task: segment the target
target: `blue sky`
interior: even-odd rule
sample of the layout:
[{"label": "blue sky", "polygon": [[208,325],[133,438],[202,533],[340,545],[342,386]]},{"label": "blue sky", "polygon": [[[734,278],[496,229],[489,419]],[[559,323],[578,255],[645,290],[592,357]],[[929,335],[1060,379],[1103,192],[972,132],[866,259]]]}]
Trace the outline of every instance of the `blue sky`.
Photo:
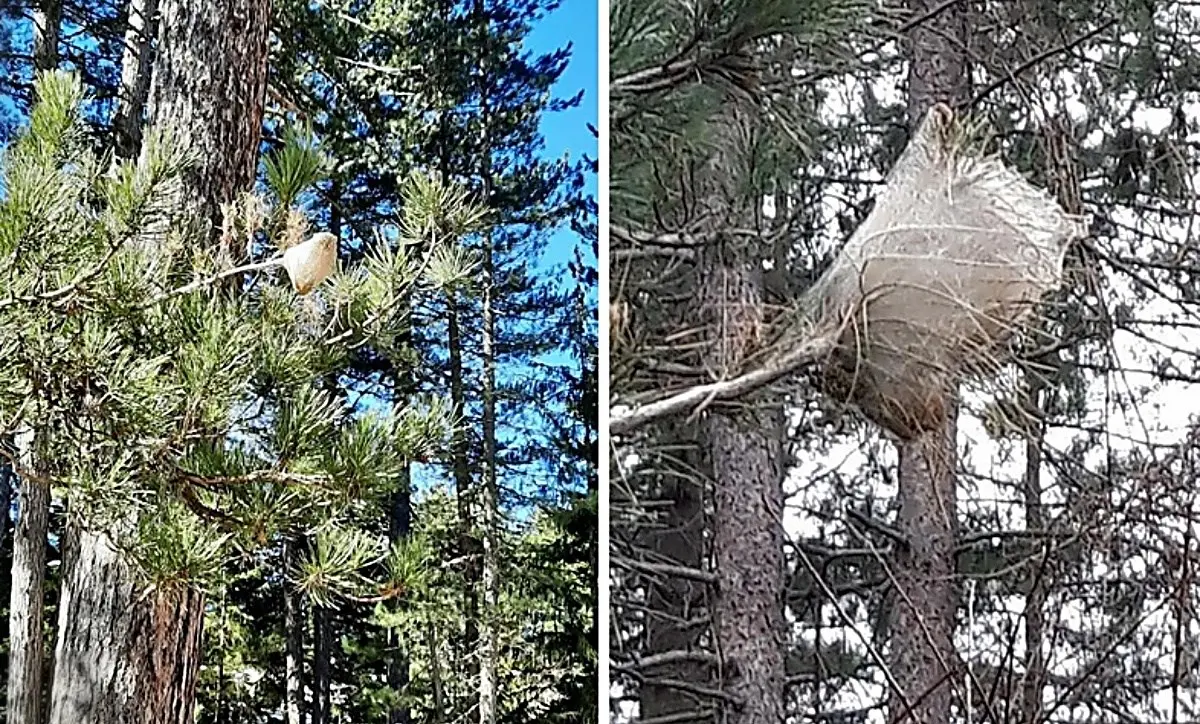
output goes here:
[{"label": "blue sky", "polygon": [[[564,153],[569,153],[572,159],[580,159],[585,154],[595,160],[598,153],[597,141],[587,128],[587,123],[598,125],[598,6],[596,0],[565,0],[561,6],[542,20],[527,38],[527,48],[534,53],[548,53],[571,42],[573,46],[570,62],[553,90],[557,97],[566,98],[582,89],[584,94],[581,104],[577,107],[561,113],[545,115],[541,123],[541,129],[546,141],[545,155],[549,158],[561,158]],[[578,239],[569,229],[556,232],[552,237],[542,260],[542,267],[566,264]],[[593,175],[588,177],[587,194],[597,195],[597,178]]]}]

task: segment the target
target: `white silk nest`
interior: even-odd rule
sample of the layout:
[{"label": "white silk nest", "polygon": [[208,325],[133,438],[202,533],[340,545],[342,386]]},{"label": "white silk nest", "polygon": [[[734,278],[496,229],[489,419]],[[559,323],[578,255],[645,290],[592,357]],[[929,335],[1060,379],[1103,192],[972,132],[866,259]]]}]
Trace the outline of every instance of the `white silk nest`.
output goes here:
[{"label": "white silk nest", "polygon": [[943,424],[954,387],[964,375],[988,375],[1004,363],[1003,348],[1016,329],[1030,320],[1041,297],[1062,283],[1064,254],[1072,241],[1085,235],[1084,219],[1069,215],[1047,194],[995,159],[962,155],[954,138],[954,119],[949,107],[938,105],[929,112],[890,173],[871,213],[807,295],[806,306],[815,311],[816,329],[844,329],[816,381],[823,392],[858,407],[866,417],[903,440]]}]

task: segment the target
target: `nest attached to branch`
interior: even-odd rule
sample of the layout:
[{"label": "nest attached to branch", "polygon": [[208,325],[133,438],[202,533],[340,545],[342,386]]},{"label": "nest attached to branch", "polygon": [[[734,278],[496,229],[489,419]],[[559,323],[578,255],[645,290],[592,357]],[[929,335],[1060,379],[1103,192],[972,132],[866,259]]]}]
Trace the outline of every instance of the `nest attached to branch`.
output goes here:
[{"label": "nest attached to branch", "polygon": [[957,382],[966,375],[991,375],[1005,361],[1003,347],[1020,326],[1029,322],[1042,295],[1062,284],[1064,254],[1071,242],[1085,235],[1083,219],[1066,214],[1053,199],[994,158],[977,158],[963,152],[965,140],[948,106],[939,105],[930,110],[889,175],[873,210],[804,299],[818,330],[843,330],[833,351],[816,377],[817,386],[826,394],[858,407],[867,418],[903,440],[944,425]]}]

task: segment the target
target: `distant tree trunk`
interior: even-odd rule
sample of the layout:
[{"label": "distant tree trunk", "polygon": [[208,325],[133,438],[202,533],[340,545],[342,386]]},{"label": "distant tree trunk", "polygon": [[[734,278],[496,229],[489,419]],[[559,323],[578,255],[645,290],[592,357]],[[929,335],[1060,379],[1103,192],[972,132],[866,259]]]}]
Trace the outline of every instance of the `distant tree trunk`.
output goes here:
[{"label": "distant tree trunk", "polygon": [[50,487],[47,482],[24,478],[19,483],[18,518],[15,526],[9,618],[10,652],[7,688],[7,708],[9,721],[39,724],[42,719],[42,685],[45,644],[43,633],[43,607]]},{"label": "distant tree trunk", "polygon": [[[949,413],[942,426],[898,445],[899,513],[896,526],[906,541],[891,560],[896,586],[889,616],[890,642],[888,664],[902,691],[890,693],[889,721],[917,724],[943,724],[952,720],[952,677],[958,661],[953,639],[959,602],[955,555],[958,528],[956,504],[957,432],[957,404],[948,404]],[[966,12],[962,3],[943,8],[939,0],[909,0],[913,17],[932,13],[932,18],[917,25],[909,34],[909,125],[915,127],[935,103],[944,102],[956,108],[969,97],[966,52]],[[952,402],[958,394],[954,389],[945,391]]]},{"label": "distant tree trunk", "polygon": [[53,70],[57,67],[58,55],[58,42],[61,22],[62,0],[40,0],[36,5],[33,14],[33,51],[34,66],[37,71]]},{"label": "distant tree trunk", "polygon": [[124,36],[120,86],[113,123],[116,134],[116,151],[120,158],[133,158],[137,156],[141,146],[143,117],[148,99],[152,62],[152,39],[157,31],[158,0],[129,0],[127,7],[128,26]]},{"label": "distant tree trunk", "polygon": [[[301,598],[286,579],[283,584],[285,643],[285,707],[287,724],[303,724],[303,719],[303,615],[301,609]],[[283,558],[286,566],[290,565],[294,555],[295,541],[288,540],[284,545]]]},{"label": "distant tree trunk", "polygon": [[[721,689],[738,702],[724,705],[724,721],[733,724],[779,724],[785,721],[784,615],[785,565],[783,554],[783,443],[786,433],[781,405],[747,399],[736,409],[712,409],[702,427],[710,454],[714,481],[713,546],[717,580],[712,613],[723,681]],[[750,258],[740,258],[732,243],[711,249],[705,272],[705,309],[717,332],[708,361],[713,369],[735,369],[749,351],[747,330],[758,329],[763,306],[761,279]]]},{"label": "distant tree trunk", "polygon": [[[473,533],[472,493],[469,456],[470,452],[465,432],[460,429],[455,431],[452,443],[453,475],[455,480],[459,522],[459,555],[464,558],[464,605],[466,674],[472,682],[477,682],[480,672],[477,647],[479,640],[479,609],[478,592],[480,567],[478,545]],[[463,339],[460,321],[459,300],[455,292],[451,291],[448,300],[448,343],[450,368],[451,400],[456,415],[463,415],[467,409],[465,399],[465,373],[463,361]]]},{"label": "distant tree trunk", "polygon": [[[411,533],[411,489],[410,466],[406,463],[402,470],[398,489],[393,493],[389,508],[389,540],[393,546],[405,541]],[[398,694],[404,694],[410,682],[409,662],[404,642],[395,630],[389,630],[388,636],[391,653],[388,663],[388,686]],[[410,710],[406,705],[396,704],[390,710],[388,716],[388,724],[410,724],[411,720]]]},{"label": "distant tree trunk", "polygon": [[[495,724],[498,698],[496,617],[499,603],[499,498],[497,485],[496,356],[495,347],[496,317],[494,305],[495,287],[495,251],[493,234],[490,229],[484,236],[481,272],[481,313],[483,478],[480,493],[480,505],[482,536],[482,570],[483,614],[481,618],[479,701],[479,724]],[[479,47],[482,54],[478,64],[481,130],[480,176],[482,184],[481,197],[488,203],[492,194],[491,121],[489,110],[491,91],[486,55],[490,30],[485,4],[482,0],[474,0],[475,21],[480,32]]]},{"label": "distant tree trunk", "polygon": [[[203,596],[192,590],[155,591],[147,595],[135,589],[136,578],[111,540],[134,529],[90,530],[79,524],[77,558],[64,577],[50,724],[191,724],[194,718],[195,685],[202,656],[200,644],[204,607]],[[268,0],[162,0],[149,108],[150,123],[172,129],[174,141],[190,146],[199,161],[186,178],[180,203],[220,229],[219,207],[251,187],[256,172],[265,97],[270,16]]]},{"label": "distant tree trunk", "polygon": [[[654,497],[662,501],[659,516],[638,535],[639,545],[664,563],[697,570],[701,568],[704,550],[704,477],[709,471],[698,448],[698,436],[693,426],[680,424],[676,421],[663,421],[663,449],[671,450],[671,456],[682,458],[682,464],[673,465],[667,460],[651,467],[665,471],[655,489]],[[641,653],[647,658],[670,652],[699,650],[703,627],[679,625],[702,607],[704,587],[683,578],[662,576],[649,579],[646,585],[645,643]],[[654,684],[656,680],[685,681],[700,685],[711,684],[711,674],[700,664],[690,661],[673,661],[645,669],[641,673],[647,678],[639,690],[639,710],[642,720],[668,720],[705,707],[707,703],[693,694],[674,687]],[[676,466],[696,471],[694,480],[675,473]]]},{"label": "distant tree trunk", "polygon": [[332,638],[330,612],[325,606],[313,605],[314,644],[312,673],[313,677],[313,703],[312,724],[330,724],[331,708],[331,670]]}]

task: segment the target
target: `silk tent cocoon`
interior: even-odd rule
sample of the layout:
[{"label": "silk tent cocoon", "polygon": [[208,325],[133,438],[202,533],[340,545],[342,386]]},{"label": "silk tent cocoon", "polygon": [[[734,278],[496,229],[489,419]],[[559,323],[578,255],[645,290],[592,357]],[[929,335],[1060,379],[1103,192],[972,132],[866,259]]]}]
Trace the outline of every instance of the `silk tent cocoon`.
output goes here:
[{"label": "silk tent cocoon", "polygon": [[817,386],[826,394],[856,406],[869,419],[903,440],[944,424],[955,383],[965,375],[988,375],[1003,363],[1003,345],[1020,325],[1029,321],[1042,294],[1062,284],[1064,254],[1072,241],[1085,235],[1083,219],[1066,214],[1053,199],[996,159],[965,155],[951,109],[939,104],[928,113],[886,180],[871,212],[805,298],[817,330],[842,330],[834,350],[816,375]]}]

